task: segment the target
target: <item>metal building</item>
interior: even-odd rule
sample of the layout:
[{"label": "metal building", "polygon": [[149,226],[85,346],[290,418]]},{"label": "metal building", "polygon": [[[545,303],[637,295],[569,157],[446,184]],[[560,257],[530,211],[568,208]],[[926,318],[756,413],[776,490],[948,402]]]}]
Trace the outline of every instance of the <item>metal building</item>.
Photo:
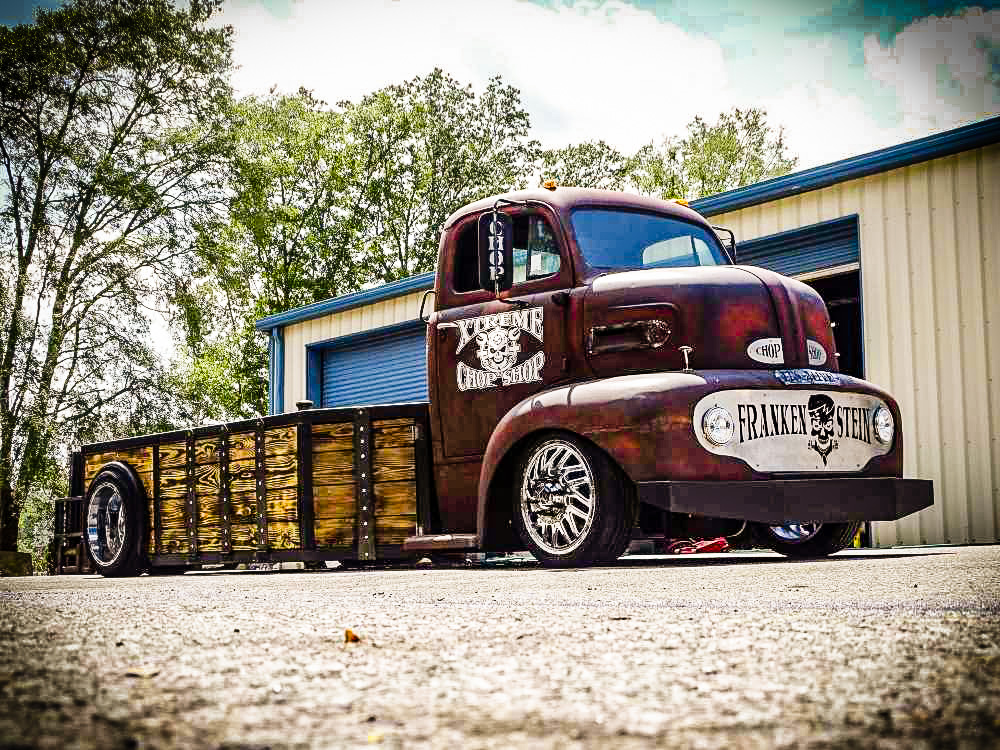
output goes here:
[{"label": "metal building", "polygon": [[[906,475],[934,479],[935,506],[894,523],[873,524],[876,545],[1000,541],[1000,116],[949,131],[695,201],[691,207],[736,233],[738,262],[765,266],[811,283],[825,299],[834,321],[842,369],[885,387],[898,398],[904,419]],[[264,318],[256,326],[271,333],[271,413],[292,409],[303,397],[325,406],[425,399],[427,391],[423,326],[417,317],[423,292],[434,284],[430,273]]]}]

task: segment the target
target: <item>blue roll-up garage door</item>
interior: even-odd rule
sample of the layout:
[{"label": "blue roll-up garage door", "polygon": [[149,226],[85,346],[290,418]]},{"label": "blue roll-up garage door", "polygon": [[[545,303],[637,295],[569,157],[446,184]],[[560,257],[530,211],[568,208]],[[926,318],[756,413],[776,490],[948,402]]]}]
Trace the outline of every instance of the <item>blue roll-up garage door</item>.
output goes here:
[{"label": "blue roll-up garage door", "polygon": [[352,336],[343,344],[334,343],[322,352],[322,384],[321,403],[323,407],[331,407],[427,401],[425,326],[419,323],[401,330]]},{"label": "blue roll-up garage door", "polygon": [[759,266],[790,276],[857,262],[859,258],[858,217],[855,215],[738,243],[736,250],[737,262],[741,264]]}]

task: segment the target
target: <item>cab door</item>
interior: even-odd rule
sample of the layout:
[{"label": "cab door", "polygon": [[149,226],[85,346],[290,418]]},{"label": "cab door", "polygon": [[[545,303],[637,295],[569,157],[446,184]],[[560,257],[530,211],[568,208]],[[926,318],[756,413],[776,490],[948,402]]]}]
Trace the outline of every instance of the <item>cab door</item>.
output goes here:
[{"label": "cab door", "polygon": [[567,321],[565,295],[557,294],[572,289],[573,270],[557,220],[546,208],[532,207],[510,207],[514,236],[514,286],[498,300],[494,294],[478,288],[478,257],[476,245],[476,214],[457,225],[452,262],[442,282],[450,286],[441,297],[452,304],[436,314],[436,375],[444,456],[451,458],[481,456],[498,421],[515,405],[532,394],[555,385],[566,378]]}]

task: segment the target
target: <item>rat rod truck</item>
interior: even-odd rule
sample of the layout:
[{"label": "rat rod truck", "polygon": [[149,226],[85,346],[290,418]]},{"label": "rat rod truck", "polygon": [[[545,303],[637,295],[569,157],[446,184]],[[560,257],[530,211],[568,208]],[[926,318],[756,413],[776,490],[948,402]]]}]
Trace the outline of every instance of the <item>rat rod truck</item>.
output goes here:
[{"label": "rat rod truck", "polygon": [[747,522],[760,543],[789,556],[823,556],[846,547],[864,520],[894,520],[933,504],[931,481],[902,478],[903,438],[899,407],[890,395],[873,384],[839,373],[833,333],[825,303],[808,285],[760,268],[732,264],[733,235],[725,245],[703,217],[678,202],[552,186],[478,201],[454,213],[443,225],[433,308],[425,317],[430,402],[329,409],[312,408],[251,420],[89,445],[74,455],[70,497],[61,510],[64,535],[75,526],[95,571],[111,576],[212,563],[398,559],[435,552],[528,550],[546,565],[579,566],[613,560],[623,553],[636,527],[648,536],[733,535]]}]

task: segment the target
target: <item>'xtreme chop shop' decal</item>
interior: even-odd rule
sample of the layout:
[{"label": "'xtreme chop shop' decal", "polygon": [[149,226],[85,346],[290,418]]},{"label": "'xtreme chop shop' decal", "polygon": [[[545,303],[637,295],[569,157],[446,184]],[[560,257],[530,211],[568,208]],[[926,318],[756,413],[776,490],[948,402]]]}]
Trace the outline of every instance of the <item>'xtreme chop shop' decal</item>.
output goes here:
[{"label": "'xtreme chop shop' decal", "polygon": [[[544,350],[528,355],[523,351],[524,333],[544,344],[543,307],[535,307],[457,320],[453,323],[444,323],[439,326],[458,328],[459,336],[456,352],[458,359],[456,370],[457,384],[460,391],[484,389],[541,381],[545,358]],[[472,362],[478,362],[479,367],[462,362],[463,350],[474,345],[475,358]]]}]

